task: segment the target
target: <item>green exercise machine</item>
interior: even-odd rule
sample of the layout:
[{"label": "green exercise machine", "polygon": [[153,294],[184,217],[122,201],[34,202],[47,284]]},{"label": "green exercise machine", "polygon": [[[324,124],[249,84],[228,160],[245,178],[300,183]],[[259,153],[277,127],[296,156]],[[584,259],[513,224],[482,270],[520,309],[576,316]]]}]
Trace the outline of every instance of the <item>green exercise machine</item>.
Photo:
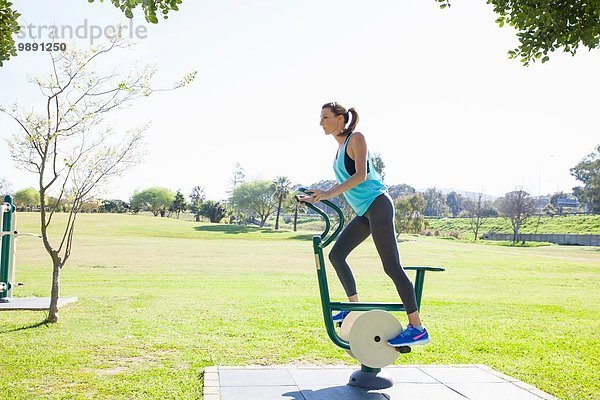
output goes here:
[{"label": "green exercise machine", "polygon": [[11,302],[13,289],[18,285],[15,280],[16,240],[18,236],[29,236],[42,237],[36,234],[20,233],[16,231],[16,208],[14,204],[12,196],[6,194],[0,207],[0,225],[1,229],[0,233],[1,241],[0,264],[0,303]]},{"label": "green exercise machine", "polygon": [[[330,298],[323,250],[337,238],[344,226],[344,215],[340,208],[325,199],[322,203],[333,211],[337,216],[337,224],[332,232],[332,224],[329,215],[322,209],[313,204],[306,202],[306,206],[322,217],[325,223],[325,230],[319,235],[314,236],[312,240],[321,300],[325,326],[328,336],[335,345],[345,350],[361,363],[361,369],[354,372],[351,376],[348,384],[367,389],[384,389],[392,386],[393,382],[391,378],[382,368],[393,363],[400,353],[409,353],[412,349],[407,346],[397,348],[388,345],[387,341],[396,336],[403,330],[402,325],[390,312],[405,312],[404,304],[396,303],[339,302],[332,302]],[[405,270],[417,271],[414,283],[417,304],[420,310],[425,275],[426,271],[444,271],[444,268],[428,266],[405,266]],[[350,312],[339,326],[338,332],[332,318],[333,312],[346,311]],[[299,188],[297,191],[309,196],[310,191],[304,188]]]}]

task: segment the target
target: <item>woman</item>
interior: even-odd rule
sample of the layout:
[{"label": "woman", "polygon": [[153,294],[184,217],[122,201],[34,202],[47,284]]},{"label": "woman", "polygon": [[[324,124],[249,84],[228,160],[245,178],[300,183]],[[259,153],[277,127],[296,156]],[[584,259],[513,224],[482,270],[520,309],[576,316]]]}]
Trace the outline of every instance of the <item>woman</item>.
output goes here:
[{"label": "woman", "polygon": [[[344,288],[350,302],[359,302],[354,276],[346,260],[350,252],[371,234],[383,264],[384,270],[394,283],[406,310],[409,323],[406,329],[396,337],[389,340],[389,344],[396,347],[428,344],[430,340],[427,330],[422,326],[417,308],[414,287],[401,267],[394,226],[394,208],[393,203],[380,176],[375,170],[368,151],[364,135],[354,131],[359,119],[356,111],[352,108],[347,110],[339,104],[332,102],[322,106],[320,123],[326,135],[331,135],[339,145],[334,164],[334,171],[338,184],[326,191],[312,190],[311,196],[304,196],[300,200],[312,203],[333,198],[343,193],[350,205],[357,215],[343,230],[329,254],[329,258]],[[349,312],[343,311],[333,316],[334,322],[341,322]]]}]

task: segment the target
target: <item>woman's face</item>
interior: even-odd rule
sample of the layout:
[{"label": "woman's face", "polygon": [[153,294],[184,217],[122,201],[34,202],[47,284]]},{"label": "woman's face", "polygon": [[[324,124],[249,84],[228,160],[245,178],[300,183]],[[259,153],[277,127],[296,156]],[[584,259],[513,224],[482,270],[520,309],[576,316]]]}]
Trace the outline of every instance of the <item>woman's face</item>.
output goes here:
[{"label": "woman's face", "polygon": [[321,110],[320,124],[326,134],[336,134],[343,130],[344,126],[344,117],[341,115],[336,116],[330,108],[325,108]]}]

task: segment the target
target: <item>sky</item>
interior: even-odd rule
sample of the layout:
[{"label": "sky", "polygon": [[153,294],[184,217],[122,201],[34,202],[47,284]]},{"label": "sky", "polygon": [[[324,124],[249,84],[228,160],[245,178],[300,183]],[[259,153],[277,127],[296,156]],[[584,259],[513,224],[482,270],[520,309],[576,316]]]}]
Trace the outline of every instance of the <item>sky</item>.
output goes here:
[{"label": "sky", "polygon": [[[117,135],[132,127],[149,124],[145,135],[146,157],[142,163],[109,183],[100,194],[104,198],[129,199],[134,191],[157,185],[189,194],[193,186],[204,186],[208,199],[226,199],[236,162],[243,167],[247,179],[270,179],[284,175],[292,182],[304,185],[333,178],[332,163],[338,144],[319,127],[320,105],[333,100],[356,109],[361,117],[357,130],[365,134],[370,153],[380,153],[385,164],[386,184],[408,184],[420,190],[433,187],[485,193],[496,196],[522,188],[535,195],[566,191],[579,184],[568,171],[599,144],[600,51],[582,48],[575,57],[562,53],[552,54],[550,62],[524,67],[506,54],[518,44],[514,29],[495,25],[496,16],[486,1],[453,1],[450,9],[441,10],[434,0],[380,0],[373,2],[350,0],[322,0],[288,1],[274,0],[201,2],[185,0],[179,10],[157,24],[146,24],[139,9],[131,22],[111,4],[81,0],[32,1],[14,0],[14,6],[22,15],[19,23],[27,28],[16,43],[49,42],[47,26],[79,28],[80,37],[65,37],[57,41],[84,48],[104,42],[91,34],[119,24],[128,26],[136,46],[113,55],[100,66],[125,72],[135,65],[153,64],[157,69],[153,85],[166,88],[193,70],[199,72],[192,86],[142,99],[106,118]],[[43,53],[23,51],[0,67],[0,105],[19,104],[23,110],[40,109],[44,99],[29,78],[50,73],[49,55]],[[37,185],[36,176],[18,169],[10,157],[7,142],[19,128],[10,118],[0,114],[0,177],[8,181],[14,190]]]}]

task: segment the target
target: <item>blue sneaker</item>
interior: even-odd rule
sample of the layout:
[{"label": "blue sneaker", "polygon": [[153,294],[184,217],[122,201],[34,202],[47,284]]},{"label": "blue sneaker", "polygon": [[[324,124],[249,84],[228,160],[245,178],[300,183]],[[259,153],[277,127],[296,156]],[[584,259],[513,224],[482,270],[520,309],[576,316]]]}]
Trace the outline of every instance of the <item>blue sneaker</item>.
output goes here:
[{"label": "blue sneaker", "polygon": [[342,311],[332,317],[334,324],[338,323],[341,324],[344,319],[349,313],[348,311]]},{"label": "blue sneaker", "polygon": [[430,342],[429,336],[427,331],[423,326],[422,329],[416,328],[409,324],[406,329],[397,336],[389,340],[388,343],[390,346],[397,347],[409,346],[418,345],[424,345]]}]

